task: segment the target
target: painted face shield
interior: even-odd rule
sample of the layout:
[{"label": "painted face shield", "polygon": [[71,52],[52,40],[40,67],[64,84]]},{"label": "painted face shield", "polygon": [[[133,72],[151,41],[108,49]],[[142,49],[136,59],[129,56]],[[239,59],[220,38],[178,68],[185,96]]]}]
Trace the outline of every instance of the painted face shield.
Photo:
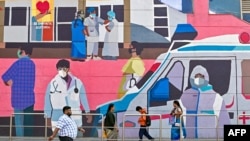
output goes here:
[{"label": "painted face shield", "polygon": [[202,66],[199,65],[195,67],[192,72],[190,78],[190,82],[192,87],[196,88],[200,88],[204,86],[208,85],[209,81],[209,77],[206,69]]}]

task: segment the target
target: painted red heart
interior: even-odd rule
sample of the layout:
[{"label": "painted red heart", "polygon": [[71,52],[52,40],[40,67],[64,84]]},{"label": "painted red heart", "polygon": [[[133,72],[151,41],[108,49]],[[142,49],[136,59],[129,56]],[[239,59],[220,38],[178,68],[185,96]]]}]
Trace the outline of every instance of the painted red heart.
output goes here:
[{"label": "painted red heart", "polygon": [[43,1],[45,2],[40,1],[36,3],[36,7],[38,11],[39,10],[40,13],[43,14],[48,11],[50,6],[48,1]]}]

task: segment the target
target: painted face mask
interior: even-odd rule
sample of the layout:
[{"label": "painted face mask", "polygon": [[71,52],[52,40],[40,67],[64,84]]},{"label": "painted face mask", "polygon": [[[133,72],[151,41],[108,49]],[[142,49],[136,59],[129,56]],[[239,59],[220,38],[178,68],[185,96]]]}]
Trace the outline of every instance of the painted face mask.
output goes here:
[{"label": "painted face mask", "polygon": [[131,55],[132,51],[132,48],[129,48],[128,50],[128,54],[129,52]]},{"label": "painted face mask", "polygon": [[206,81],[202,78],[195,78],[194,80],[194,84],[196,84],[198,86],[203,85],[205,82]]},{"label": "painted face mask", "polygon": [[96,14],[90,14],[91,19],[92,18],[95,18],[96,16]]},{"label": "painted face mask", "polygon": [[133,50],[136,48],[129,48],[128,51],[130,54],[137,51]]},{"label": "painted face mask", "polygon": [[17,57],[19,58],[23,57],[21,56],[22,52],[20,49],[19,49],[17,52]]},{"label": "painted face mask", "polygon": [[59,70],[58,73],[62,78],[66,77],[67,75],[67,73],[63,70]]},{"label": "painted face mask", "polygon": [[112,17],[108,17],[108,20],[111,21],[114,19]]}]

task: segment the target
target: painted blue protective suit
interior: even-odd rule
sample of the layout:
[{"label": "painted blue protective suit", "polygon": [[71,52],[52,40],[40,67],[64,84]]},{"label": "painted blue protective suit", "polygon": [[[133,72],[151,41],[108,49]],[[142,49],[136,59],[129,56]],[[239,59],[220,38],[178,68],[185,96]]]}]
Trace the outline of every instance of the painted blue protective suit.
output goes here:
[{"label": "painted blue protective suit", "polygon": [[71,54],[71,58],[76,59],[85,59],[86,57],[86,46],[85,42],[84,27],[83,20],[78,18],[78,19],[73,20],[71,25],[72,37],[72,41]]}]

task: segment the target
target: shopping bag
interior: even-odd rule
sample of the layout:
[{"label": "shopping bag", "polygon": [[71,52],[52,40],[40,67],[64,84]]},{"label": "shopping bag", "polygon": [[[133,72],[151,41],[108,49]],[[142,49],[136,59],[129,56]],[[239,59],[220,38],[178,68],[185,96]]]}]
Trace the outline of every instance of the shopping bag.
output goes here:
[{"label": "shopping bag", "polygon": [[170,115],[169,120],[169,125],[171,125],[175,124],[175,116]]}]

